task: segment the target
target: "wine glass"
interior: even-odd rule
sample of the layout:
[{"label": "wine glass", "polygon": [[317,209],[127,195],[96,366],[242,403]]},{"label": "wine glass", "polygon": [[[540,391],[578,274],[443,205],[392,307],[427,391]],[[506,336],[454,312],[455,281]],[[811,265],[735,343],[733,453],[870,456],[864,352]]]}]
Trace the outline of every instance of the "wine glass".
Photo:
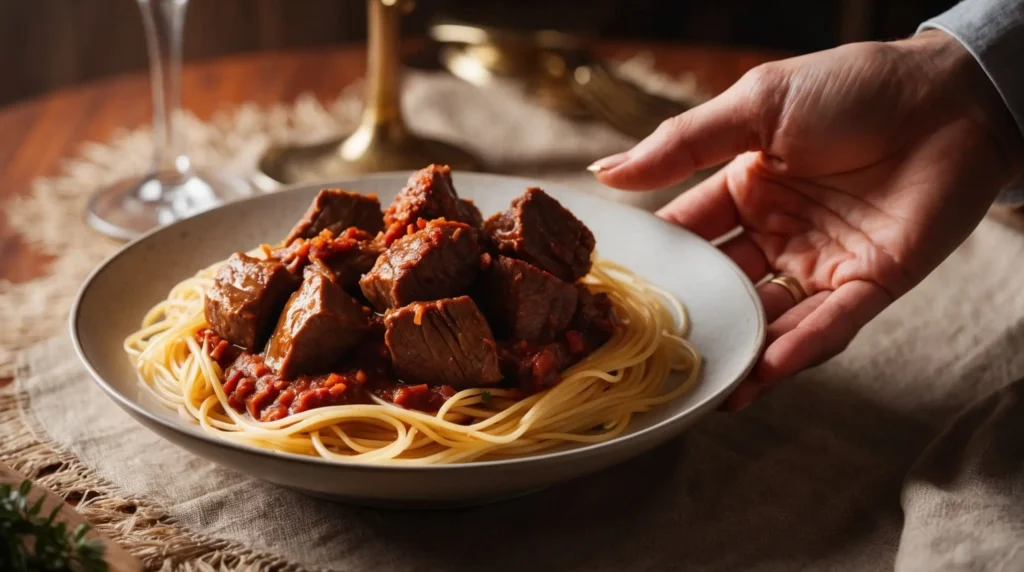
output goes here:
[{"label": "wine glass", "polygon": [[153,160],[149,172],[142,177],[120,181],[99,191],[90,198],[87,208],[87,220],[93,228],[115,238],[130,240],[151,229],[192,215],[222,203],[252,195],[252,188],[244,179],[194,167],[184,149],[176,124],[180,109],[182,33],[188,0],[138,0],[147,41],[153,99]]}]

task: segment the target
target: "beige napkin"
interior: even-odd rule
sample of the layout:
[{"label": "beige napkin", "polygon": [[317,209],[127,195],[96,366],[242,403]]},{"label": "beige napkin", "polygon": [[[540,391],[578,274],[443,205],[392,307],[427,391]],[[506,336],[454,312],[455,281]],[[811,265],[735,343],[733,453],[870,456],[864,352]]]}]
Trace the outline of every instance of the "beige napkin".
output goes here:
[{"label": "beige napkin", "polygon": [[[48,437],[118,488],[163,505],[183,526],[204,537],[234,542],[309,568],[340,570],[880,570],[897,564],[899,570],[1024,570],[1024,457],[1020,437],[1024,428],[1024,384],[1009,385],[1024,374],[1024,236],[985,221],[960,249],[917,289],[891,307],[866,329],[842,356],[789,382],[741,414],[711,414],[680,439],[609,471],[521,498],[479,508],[441,512],[382,511],[325,503],[233,473],[170,445],[133,422],[92,384],[62,336],[25,352],[18,385],[29,394],[28,416]],[[960,417],[956,415],[984,396],[992,396]]]}]

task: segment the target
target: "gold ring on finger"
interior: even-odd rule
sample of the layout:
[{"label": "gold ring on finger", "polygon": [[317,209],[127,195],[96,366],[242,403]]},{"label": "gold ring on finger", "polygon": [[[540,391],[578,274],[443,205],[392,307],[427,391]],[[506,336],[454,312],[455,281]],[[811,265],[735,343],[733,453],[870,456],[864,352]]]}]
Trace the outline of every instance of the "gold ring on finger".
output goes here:
[{"label": "gold ring on finger", "polygon": [[790,294],[794,300],[794,304],[798,304],[802,301],[807,298],[806,292],[799,282],[793,277],[786,275],[780,275],[771,279],[769,282],[776,284],[786,289]]}]

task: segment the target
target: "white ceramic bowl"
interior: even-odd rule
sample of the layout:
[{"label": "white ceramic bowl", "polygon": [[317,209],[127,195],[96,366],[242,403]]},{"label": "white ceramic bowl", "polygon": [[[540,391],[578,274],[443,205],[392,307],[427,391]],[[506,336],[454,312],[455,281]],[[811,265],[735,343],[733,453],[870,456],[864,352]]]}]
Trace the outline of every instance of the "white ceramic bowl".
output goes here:
[{"label": "white ceramic bowl", "polygon": [[469,173],[453,175],[460,196],[474,200],[485,216],[503,209],[528,186],[540,186],[563,203],[594,232],[600,257],[616,261],[678,296],[688,306],[693,322],[691,339],[705,357],[699,388],[682,398],[635,417],[624,434],[611,441],[517,459],[427,467],[382,467],[330,461],[267,451],[216,439],[157,403],[141,385],[121,345],[125,337],[136,329],[147,310],[165,297],[172,285],[232,253],[281,239],[302,214],[320,188],[328,186],[378,195],[385,206],[405,183],[407,173],[388,173],[325,185],[299,187],[226,205],[152,232],[132,242],[99,267],[85,283],[72,310],[70,326],[76,350],[98,384],[117,403],[144,426],[177,445],[226,467],[312,495],[364,504],[416,507],[470,504],[523,493],[604,469],[665,442],[715,408],[750,370],[765,340],[765,318],[755,289],[738,267],[711,244],[646,212],[556,186],[519,178]]}]

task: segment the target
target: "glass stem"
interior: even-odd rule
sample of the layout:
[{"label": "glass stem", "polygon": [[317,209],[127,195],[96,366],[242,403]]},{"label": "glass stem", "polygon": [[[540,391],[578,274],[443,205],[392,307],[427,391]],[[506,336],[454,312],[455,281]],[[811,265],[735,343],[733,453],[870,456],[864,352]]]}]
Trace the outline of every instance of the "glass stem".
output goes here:
[{"label": "glass stem", "polygon": [[397,2],[384,0],[368,0],[368,44],[367,95],[362,120],[363,125],[384,128],[391,137],[399,137],[405,134],[400,105],[400,57],[399,59],[401,9]]},{"label": "glass stem", "polygon": [[181,68],[183,27],[188,0],[139,0],[147,41],[153,99],[153,170],[158,173],[175,173],[183,175],[190,171],[190,162],[183,148],[176,125],[181,103]]}]

